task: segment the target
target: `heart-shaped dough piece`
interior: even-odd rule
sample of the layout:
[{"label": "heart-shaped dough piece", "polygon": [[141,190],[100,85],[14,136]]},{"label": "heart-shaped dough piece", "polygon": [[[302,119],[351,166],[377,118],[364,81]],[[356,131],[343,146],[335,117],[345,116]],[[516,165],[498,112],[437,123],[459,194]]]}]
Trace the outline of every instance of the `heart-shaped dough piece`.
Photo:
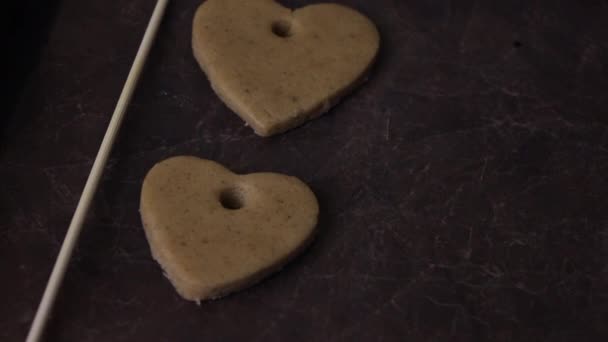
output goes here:
[{"label": "heart-shaped dough piece", "polygon": [[301,251],[312,239],[318,216],[318,206],[316,198],[308,186],[296,178],[274,173],[235,174],[218,163],[193,157],[173,157],[157,164],[150,170],[144,180],[141,193],[140,212],[144,228],[152,253],[179,294],[186,299],[196,301],[216,298],[251,285],[282,266]]},{"label": "heart-shaped dough piece", "polygon": [[343,96],[364,80],[377,54],[379,46],[379,34],[374,24],[367,18],[355,10],[336,4],[317,4],[291,10],[272,0],[207,0],[197,10],[194,18],[192,41],[194,56],[209,79],[213,88],[220,98],[261,136],[273,135],[297,126],[325,112]]}]

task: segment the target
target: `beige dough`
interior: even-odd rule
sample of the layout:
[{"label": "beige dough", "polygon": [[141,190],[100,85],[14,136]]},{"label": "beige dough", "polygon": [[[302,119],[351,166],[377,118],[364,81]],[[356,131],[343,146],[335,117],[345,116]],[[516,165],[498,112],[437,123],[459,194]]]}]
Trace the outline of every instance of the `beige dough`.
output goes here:
[{"label": "beige dough", "polygon": [[363,81],[377,54],[379,46],[379,34],[374,24],[367,18],[353,9],[336,4],[325,3],[306,6],[293,11],[272,0],[207,0],[197,10],[194,18],[192,41],[194,56],[209,79],[217,95],[261,136],[273,135],[297,126],[325,112],[343,96]]},{"label": "beige dough", "polygon": [[216,162],[190,157],[174,157],[155,165],[146,176],[142,186],[140,208],[143,225],[153,256],[159,263],[179,294],[186,299],[195,301],[216,298],[251,285],[270,273],[278,269],[303,249],[312,239],[318,216],[318,206],[316,198],[308,186],[296,178],[275,173],[257,173],[245,175],[236,175]]}]

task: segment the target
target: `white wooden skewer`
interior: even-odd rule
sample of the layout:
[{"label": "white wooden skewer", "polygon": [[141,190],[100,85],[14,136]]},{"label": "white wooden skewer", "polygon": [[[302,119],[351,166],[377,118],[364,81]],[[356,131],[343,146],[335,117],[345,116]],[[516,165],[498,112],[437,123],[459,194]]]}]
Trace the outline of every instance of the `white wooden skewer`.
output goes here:
[{"label": "white wooden skewer", "polygon": [[82,228],[83,223],[99,183],[100,179],[123,119],[124,115],[129,104],[157,32],[169,0],[158,0],[128,76],[95,160],[67,232],[63,243],[32,324],[26,342],[38,342],[43,332],[58,291],[62,283],[68,265]]}]

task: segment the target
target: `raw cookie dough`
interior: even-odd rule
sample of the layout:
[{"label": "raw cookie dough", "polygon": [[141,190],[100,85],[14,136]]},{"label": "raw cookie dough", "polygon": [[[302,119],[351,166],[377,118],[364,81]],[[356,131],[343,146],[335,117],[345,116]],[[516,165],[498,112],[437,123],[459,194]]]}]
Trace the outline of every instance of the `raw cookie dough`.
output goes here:
[{"label": "raw cookie dough", "polygon": [[194,301],[217,298],[251,285],[282,266],[301,251],[311,241],[317,223],[318,207],[316,198],[308,186],[296,178],[274,173],[257,173],[238,176],[214,161],[182,156],[171,158],[156,164],[145,177],[141,193],[140,212],[145,232],[153,256],[159,263],[179,294],[186,299]]},{"label": "raw cookie dough", "polygon": [[270,136],[297,126],[325,112],[343,96],[363,81],[377,54],[379,46],[379,34],[374,24],[359,12],[344,6],[329,3],[309,5],[295,10],[289,9],[272,0],[207,0],[197,10],[194,18],[192,41],[194,56],[209,79],[217,95],[261,136]]}]

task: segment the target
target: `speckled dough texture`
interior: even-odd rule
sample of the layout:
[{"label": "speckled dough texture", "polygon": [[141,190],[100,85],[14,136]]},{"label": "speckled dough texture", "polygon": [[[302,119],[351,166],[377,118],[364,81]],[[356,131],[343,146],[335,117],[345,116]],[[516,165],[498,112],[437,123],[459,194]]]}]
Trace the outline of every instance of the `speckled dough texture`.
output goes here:
[{"label": "speckled dough texture", "polygon": [[327,111],[343,96],[364,80],[377,54],[380,39],[375,25],[367,18],[355,10],[336,4],[327,3],[310,5],[294,10],[289,9],[272,0],[207,0],[197,10],[193,22],[192,45],[195,58],[209,79],[217,95],[261,136],[273,135],[295,127]]},{"label": "speckled dough texture", "polygon": [[275,173],[235,174],[218,163],[193,157],[180,156],[168,159],[155,165],[146,176],[142,186],[140,208],[142,221],[153,257],[157,260],[180,295],[186,299],[196,301],[220,297],[231,292],[247,287],[279,268],[296,255],[311,241],[317,223],[318,207],[316,198],[308,186],[296,178]]}]

